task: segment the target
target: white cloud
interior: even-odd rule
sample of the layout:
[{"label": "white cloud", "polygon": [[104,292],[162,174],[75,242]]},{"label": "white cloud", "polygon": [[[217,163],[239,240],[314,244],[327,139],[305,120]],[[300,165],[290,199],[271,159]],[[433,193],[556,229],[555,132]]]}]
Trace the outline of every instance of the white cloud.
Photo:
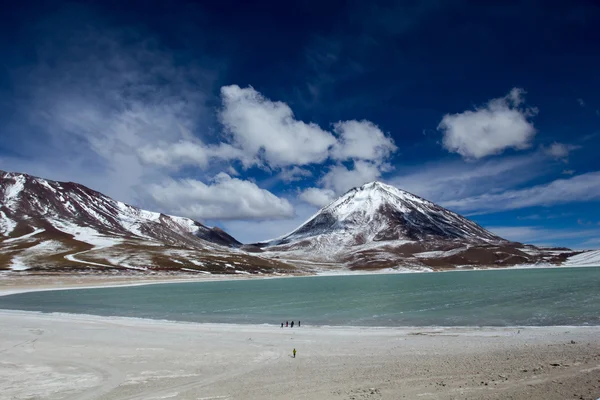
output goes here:
[{"label": "white cloud", "polygon": [[220,119],[230,135],[231,144],[242,151],[249,158],[242,163],[247,167],[253,164],[266,167],[284,169],[277,177],[288,183],[313,174],[299,166],[324,162],[329,159],[340,162],[352,160],[352,168],[342,164],[331,166],[326,174],[320,178],[319,182],[325,189],[314,188],[301,195],[301,199],[312,204],[322,205],[329,199],[353,187],[379,178],[382,172],[392,168],[385,162],[397,148],[392,139],[388,137],[372,122],[364,120],[340,121],[333,125],[336,136],[323,130],[317,125],[296,120],[292,111],[287,104],[268,100],[251,87],[243,89],[236,85],[221,88],[223,107],[220,113]]},{"label": "white cloud", "polygon": [[312,176],[312,172],[309,170],[295,166],[291,168],[285,169],[278,174],[278,178],[287,183],[302,180],[305,178]]},{"label": "white cloud", "polygon": [[309,188],[301,192],[299,196],[300,199],[308,203],[321,208],[327,205],[336,199],[336,195],[334,191],[330,189],[322,189],[312,187],[314,188]]},{"label": "white cloud", "polygon": [[515,186],[524,184],[551,171],[550,166],[546,163],[547,159],[543,153],[537,153],[524,156],[505,157],[496,159],[484,160],[471,163],[466,163],[461,160],[447,161],[420,165],[416,167],[405,168],[399,167],[400,173],[388,180],[390,184],[435,202],[440,202],[461,199],[487,193],[494,193],[506,190]]},{"label": "white cloud", "polygon": [[[162,51],[162,45],[147,35],[123,37],[122,32],[99,28],[65,27],[69,34],[60,36],[65,40],[55,41],[56,32],[46,32],[46,37],[39,40],[40,52],[37,65],[15,75],[16,94],[14,108],[21,112],[13,118],[19,129],[29,134],[20,141],[28,146],[19,148],[19,152],[29,154],[28,160],[15,157],[0,157],[0,168],[30,173],[52,179],[79,182],[119,200],[150,209],[197,218],[286,218],[293,215],[293,208],[287,200],[279,198],[251,182],[221,176],[214,182],[206,184],[194,179],[182,180],[171,177],[172,171],[186,165],[213,170],[225,170],[235,176],[235,168],[224,161],[239,160],[245,164],[252,164],[256,155],[248,156],[246,149],[227,143],[204,144],[202,137],[210,131],[211,109],[206,106],[207,94],[213,92],[215,73],[190,64],[182,65],[175,61],[176,54]],[[204,59],[202,65],[211,65],[211,61]],[[293,133],[303,132],[299,127]],[[36,138],[31,132],[40,132]]]},{"label": "white cloud", "polygon": [[353,120],[340,122],[334,124],[334,130],[339,136],[338,142],[333,146],[332,153],[332,158],[338,160],[345,160],[350,159],[365,160],[379,162],[389,157],[389,155],[397,150],[393,140],[385,135],[376,125],[369,121],[364,120],[360,121]]},{"label": "white cloud", "polygon": [[443,206],[459,211],[465,211],[471,213],[485,213],[536,206],[546,206],[576,202],[600,200],[600,171],[575,176],[568,179],[559,179],[547,184],[539,185],[524,189],[503,191],[499,193],[489,193],[466,198],[442,202]]},{"label": "white cloud", "polygon": [[378,165],[365,161],[354,161],[352,170],[343,165],[338,165],[332,166],[326,174],[319,181],[323,186],[334,191],[338,195],[342,194],[352,188],[378,179],[381,175],[381,171]]},{"label": "white cloud", "polygon": [[230,177],[227,173],[218,173],[210,185],[193,179],[169,180],[161,184],[151,184],[150,193],[156,202],[166,209],[172,210],[175,214],[197,219],[221,219],[225,220],[238,219],[269,219],[288,218],[294,216],[294,210],[291,204],[285,199],[279,198],[268,191],[260,188],[253,182]]},{"label": "white cloud", "polygon": [[580,148],[580,146],[564,144],[562,143],[554,142],[549,146],[543,148],[546,153],[553,158],[558,160],[567,161],[570,153],[572,151]]},{"label": "white cloud", "polygon": [[283,102],[274,102],[264,97],[252,87],[242,88],[236,85],[221,87],[223,107],[220,113],[220,120],[231,135],[233,145],[247,153],[254,163],[260,164],[264,162],[273,167],[282,167],[294,165],[305,165],[313,163],[321,163],[329,157],[329,149],[336,141],[335,137],[330,133],[323,130],[317,125],[313,123],[306,123],[295,119],[291,108]]},{"label": "white cloud", "polygon": [[147,164],[152,164],[165,167],[171,167],[178,168],[185,165],[197,166],[203,168],[208,168],[210,160],[226,160],[243,159],[244,155],[241,151],[225,143],[207,146],[199,141],[182,140],[172,143],[160,143],[156,145],[150,145],[142,147],[138,151],[141,160]]},{"label": "white cloud", "polygon": [[228,221],[224,221],[222,225],[225,230],[235,238],[243,243],[255,243],[272,239],[282,236],[294,230],[309,219],[317,210],[315,207],[304,204],[295,204],[294,207],[296,214],[293,218],[282,220],[248,221],[240,220]]},{"label": "white cloud", "polygon": [[251,87],[243,89],[236,85],[221,87],[221,96],[223,107],[219,114],[220,120],[229,134],[226,138],[227,142],[205,146],[199,139],[188,138],[175,142],[162,142],[158,144],[144,146],[137,152],[145,163],[174,168],[190,165],[206,168],[211,160],[240,160],[245,167],[256,165],[268,169],[282,169],[279,178],[286,182],[291,182],[313,174],[309,171],[298,166],[323,163],[330,158],[337,161],[354,160],[364,160],[374,162],[384,168],[386,159],[397,149],[392,139],[388,137],[372,122],[364,120],[340,121],[333,125],[337,137],[331,133],[323,130],[317,125],[296,120],[290,107],[282,102],[274,102],[264,97]]},{"label": "white cloud", "polygon": [[512,241],[535,244],[546,243],[560,240],[571,239],[577,239],[596,236],[600,233],[598,230],[588,229],[548,229],[543,227],[529,226],[487,226],[486,229],[499,236]]},{"label": "white cloud", "polygon": [[172,54],[161,51],[161,46],[149,36],[124,36],[122,32],[103,28],[100,22],[94,26],[73,21],[74,26],[64,26],[63,30],[37,31],[38,56],[33,67],[16,71],[13,77],[16,90],[13,105],[18,112],[13,117],[14,124],[23,133],[16,154],[28,154],[27,160],[12,157],[2,159],[2,168],[32,173],[52,179],[77,181],[118,199],[139,205],[152,206],[143,192],[144,185],[166,177],[162,171],[144,165],[138,156],[138,150],[150,143],[175,143],[186,138],[185,131],[191,131],[207,116],[206,95],[212,89],[213,77],[210,71],[175,63]]},{"label": "white cloud", "polygon": [[523,101],[524,90],[514,87],[507,96],[490,100],[485,106],[455,114],[445,114],[437,129],[443,132],[443,145],[448,151],[457,153],[468,159],[477,159],[500,153],[509,148],[520,150],[530,148],[530,143],[536,132],[535,128],[528,118],[538,112],[535,108],[519,108]]}]

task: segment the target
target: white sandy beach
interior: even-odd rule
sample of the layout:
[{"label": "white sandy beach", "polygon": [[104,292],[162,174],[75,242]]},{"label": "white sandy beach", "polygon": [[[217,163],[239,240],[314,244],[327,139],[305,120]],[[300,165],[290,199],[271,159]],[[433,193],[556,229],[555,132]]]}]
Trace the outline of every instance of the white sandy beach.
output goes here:
[{"label": "white sandy beach", "polygon": [[[484,328],[364,328],[310,327],[305,320],[301,328],[280,328],[276,326],[197,324],[62,314],[46,314],[0,310],[0,399],[15,399],[354,399],[596,399],[600,397],[600,327]],[[298,352],[297,358],[290,357],[294,347]],[[13,287],[13,292],[32,288]],[[4,285],[3,292],[11,291],[10,285]]]}]

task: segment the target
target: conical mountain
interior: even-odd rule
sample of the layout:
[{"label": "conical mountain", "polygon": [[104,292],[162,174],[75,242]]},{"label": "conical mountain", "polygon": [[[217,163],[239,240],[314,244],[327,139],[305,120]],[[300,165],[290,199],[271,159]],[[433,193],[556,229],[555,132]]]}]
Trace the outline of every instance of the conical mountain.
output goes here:
[{"label": "conical mountain", "polygon": [[373,269],[406,267],[417,268],[453,268],[457,266],[492,265],[509,265],[532,262],[534,258],[523,251],[523,244],[510,242],[486,230],[474,222],[423,198],[381,182],[371,182],[351,190],[319,211],[297,229],[288,234],[259,245],[267,252],[274,256],[288,260],[297,259],[326,264],[336,264],[341,263],[347,267],[361,269]]},{"label": "conical mountain", "polygon": [[325,235],[339,238],[341,242],[361,244],[365,243],[398,240],[414,241],[431,240],[461,240],[477,243],[499,242],[504,240],[484,229],[476,223],[431,202],[410,193],[380,182],[372,182],[351,190],[321,210],[293,232],[270,243],[271,245],[288,243]]}]

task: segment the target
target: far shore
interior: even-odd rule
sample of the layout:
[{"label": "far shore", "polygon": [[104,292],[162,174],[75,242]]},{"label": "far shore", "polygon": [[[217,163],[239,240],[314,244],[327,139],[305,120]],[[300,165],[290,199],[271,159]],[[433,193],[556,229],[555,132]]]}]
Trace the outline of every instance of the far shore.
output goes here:
[{"label": "far shore", "polygon": [[46,275],[36,274],[26,275],[22,274],[16,275],[9,274],[0,275],[0,296],[21,293],[42,291],[120,287],[138,286],[145,285],[179,283],[211,282],[216,281],[261,279],[270,279],[290,277],[294,275],[200,275],[169,275],[165,274],[145,275],[138,275],[72,274],[50,274]]},{"label": "far shore", "polygon": [[104,274],[98,273],[90,274],[46,273],[14,273],[6,271],[0,273],[0,296],[20,293],[40,291],[118,287],[136,286],[158,284],[182,283],[262,279],[276,279],[300,277],[357,276],[391,274],[453,272],[484,271],[493,271],[531,269],[596,268],[600,266],[586,265],[576,266],[556,266],[548,264],[542,265],[521,265],[499,268],[494,267],[482,268],[459,268],[435,271],[414,271],[407,268],[395,270],[388,269],[376,271],[369,270],[327,271],[321,271],[313,273],[279,274],[221,274],[172,274],[156,273],[144,275],[138,274]]}]

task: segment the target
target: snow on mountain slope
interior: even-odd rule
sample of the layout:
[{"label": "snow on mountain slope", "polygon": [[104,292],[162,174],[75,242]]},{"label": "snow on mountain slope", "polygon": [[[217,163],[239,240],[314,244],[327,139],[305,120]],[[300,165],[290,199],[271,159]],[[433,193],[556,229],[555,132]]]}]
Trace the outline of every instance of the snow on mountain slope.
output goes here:
[{"label": "snow on mountain slope", "polygon": [[254,245],[272,256],[290,261],[294,259],[331,263],[343,263],[350,268],[373,269],[414,267],[451,268],[456,266],[485,265],[495,266],[534,262],[540,258],[519,250],[524,246],[503,239],[486,230],[474,222],[422,198],[380,182],[371,182],[350,191],[319,211],[301,226],[287,235]]},{"label": "snow on mountain slope", "polygon": [[0,211],[0,234],[7,236],[13,231],[16,226],[16,222],[13,221],[9,218],[6,215],[3,211]]},{"label": "snow on mountain slope", "polygon": [[570,257],[562,264],[565,266],[600,266],[600,250],[595,250],[593,251],[587,251]]},{"label": "snow on mountain slope", "polygon": [[339,253],[365,251],[393,246],[394,248],[413,243],[421,243],[425,241],[456,241],[484,244],[492,242],[505,242],[503,239],[492,234],[473,222],[417,196],[380,182],[372,182],[352,190],[322,209],[301,226],[289,234],[261,245],[267,249],[283,249],[296,253],[303,251],[329,261],[339,258]]},{"label": "snow on mountain slope", "polygon": [[166,215],[137,208],[112,199],[97,192],[78,184],[51,181],[22,174],[0,172],[0,234],[9,237],[18,225],[22,229],[42,227],[49,225],[64,232],[72,234],[72,229],[66,229],[65,226],[81,226],[97,231],[90,237],[97,237],[102,235],[141,238],[160,241],[175,245],[183,245],[195,243],[199,246],[215,243],[220,245],[237,246],[239,242],[217,229],[210,228],[190,219]]},{"label": "snow on mountain slope", "polygon": [[442,239],[446,240],[461,239],[477,243],[483,243],[504,241],[503,239],[487,231],[472,221],[417,196],[380,182],[372,182],[357,188],[353,189],[321,210],[300,227],[289,234],[266,244],[270,246],[291,243],[327,235],[344,244],[361,244],[392,240],[400,240],[415,241],[429,239]]},{"label": "snow on mountain slope", "polygon": [[[204,273],[271,273],[333,271],[346,271],[350,269],[407,270],[423,271],[475,266],[505,266],[541,263],[559,264],[573,254],[567,249],[543,249],[511,242],[494,235],[473,222],[420,197],[379,182],[373,182],[354,189],[322,209],[293,232],[268,242],[244,246],[219,228],[210,228],[188,218],[177,217],[140,209],[115,200],[79,184],[52,181],[21,174],[0,171],[0,269],[34,273],[38,271],[67,272],[106,272],[153,273],[157,271],[180,271]],[[591,262],[589,252],[585,261],[573,256],[568,263]]]},{"label": "snow on mountain slope", "polygon": [[188,218],[172,216],[145,210],[114,200],[85,186],[70,182],[57,182],[22,174],[0,171],[0,269],[25,270],[30,271],[51,269],[55,271],[71,270],[123,269],[139,271],[154,270],[189,270],[203,272],[233,273],[228,266],[234,262],[240,265],[238,269],[257,273],[272,270],[288,270],[291,266],[255,255],[249,255],[239,249],[240,243],[219,228],[210,228]]}]

